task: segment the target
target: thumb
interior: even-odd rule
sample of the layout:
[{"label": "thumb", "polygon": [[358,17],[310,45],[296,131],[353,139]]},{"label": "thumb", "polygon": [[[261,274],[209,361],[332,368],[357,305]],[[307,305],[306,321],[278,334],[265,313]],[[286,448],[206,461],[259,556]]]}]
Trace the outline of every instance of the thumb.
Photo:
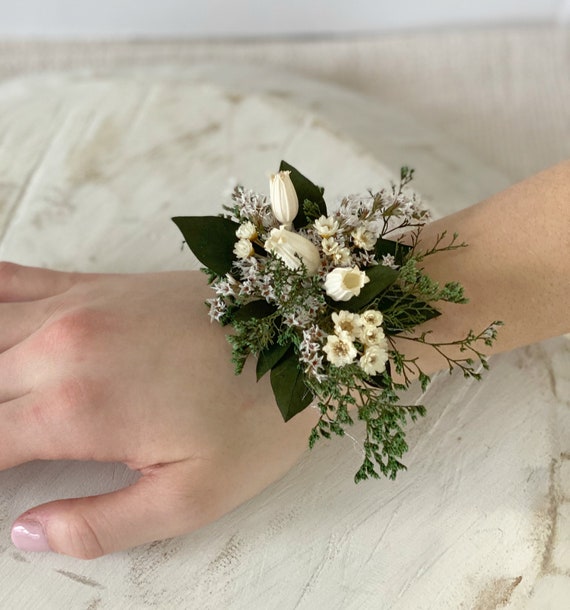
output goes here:
[{"label": "thumb", "polygon": [[[192,491],[185,492],[176,488],[176,480],[162,472],[168,465],[159,467],[150,474],[145,474],[131,486],[112,493],[88,497],[55,501],[38,506],[21,515],[12,526],[12,541],[17,548],[26,551],[51,551],[83,559],[91,559],[153,541],[187,533],[204,525],[216,517]],[[188,472],[184,478],[177,477],[178,482],[188,483]]]}]

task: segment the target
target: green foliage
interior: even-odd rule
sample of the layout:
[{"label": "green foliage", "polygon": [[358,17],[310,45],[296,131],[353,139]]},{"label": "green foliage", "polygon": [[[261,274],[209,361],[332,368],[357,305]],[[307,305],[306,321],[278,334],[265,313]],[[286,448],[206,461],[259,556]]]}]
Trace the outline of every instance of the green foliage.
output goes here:
[{"label": "green foliage", "polygon": [[380,265],[376,265],[367,269],[366,273],[370,280],[361,290],[359,295],[350,299],[349,301],[335,304],[342,309],[353,312],[360,312],[367,308],[370,303],[381,295],[383,291],[392,285],[397,280],[399,275],[398,271],[386,266]]},{"label": "green foliage", "polygon": [[202,217],[176,217],[172,218],[182,233],[186,242],[198,260],[217,275],[222,276],[231,270],[234,256],[233,249],[237,239],[235,233],[239,225],[230,219],[219,216],[206,216]]},{"label": "green foliage", "polygon": [[290,354],[279,362],[271,370],[270,378],[272,387],[277,404],[285,421],[287,421],[300,412],[311,403],[313,396],[310,389],[305,382],[305,377],[300,367],[298,357],[292,349]]},{"label": "green foliage", "polygon": [[261,379],[264,375],[277,365],[286,354],[291,351],[292,343],[287,343],[281,344],[276,341],[268,346],[259,353],[256,369],[257,380]]}]

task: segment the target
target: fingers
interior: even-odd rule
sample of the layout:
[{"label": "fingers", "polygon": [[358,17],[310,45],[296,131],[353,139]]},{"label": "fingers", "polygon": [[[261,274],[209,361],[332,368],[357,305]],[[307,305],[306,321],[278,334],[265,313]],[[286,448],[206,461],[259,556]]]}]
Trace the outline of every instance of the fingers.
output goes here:
[{"label": "fingers", "polygon": [[26,551],[52,551],[84,559],[90,559],[153,541],[173,537],[196,529],[222,515],[205,499],[209,496],[207,488],[198,494],[194,485],[194,491],[182,492],[181,488],[187,488],[193,472],[186,462],[163,465],[151,474],[145,475],[130,487],[111,493],[92,497],[55,501],[31,509],[18,518],[12,527],[12,540],[19,549]]},{"label": "fingers", "polygon": [[52,304],[35,302],[4,303],[0,303],[0,353],[4,352],[14,346],[20,343],[35,332],[46,320],[55,306]]},{"label": "fingers", "polygon": [[70,288],[77,280],[77,274],[19,265],[7,262],[0,262],[0,302],[31,301],[41,299],[60,294]]}]

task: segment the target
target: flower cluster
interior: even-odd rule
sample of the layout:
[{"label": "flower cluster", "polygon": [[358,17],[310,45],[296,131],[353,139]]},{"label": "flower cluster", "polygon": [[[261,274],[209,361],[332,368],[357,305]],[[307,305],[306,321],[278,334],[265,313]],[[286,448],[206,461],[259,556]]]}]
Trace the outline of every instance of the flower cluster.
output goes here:
[{"label": "flower cluster", "polygon": [[457,366],[465,375],[478,378],[473,355],[486,367],[486,357],[474,347],[479,340],[490,346],[496,337],[497,321],[478,335],[472,332],[464,339],[445,344],[429,343],[427,332],[412,336],[414,328],[440,314],[431,303],[438,300],[466,303],[460,284],[452,281],[441,287],[422,272],[421,261],[430,254],[466,246],[455,242],[456,234],[447,246],[440,246],[444,233],[430,251],[418,251],[419,232],[430,216],[409,186],[414,171],[402,167],[400,182],[378,192],[344,197],[336,211],[328,212],[322,190],[284,161],[279,172],[270,176],[269,197],[237,186],[224,215],[213,217],[179,217],[174,219],[207,274],[216,296],[208,300],[210,319],[234,327],[229,335],[236,372],[240,373],[249,355],[257,357],[257,379],[269,372],[276,401],[286,421],[311,404],[322,414],[308,441],[311,448],[317,438],[344,433],[344,427],[353,423],[350,410],[366,423],[365,459],[354,480],[380,476],[377,471],[392,478],[404,465],[398,460],[407,448],[402,424],[426,412],[421,405],[400,405],[397,390],[406,389],[417,376],[424,387],[430,380],[413,357],[409,359],[396,348],[396,336],[431,345],[444,355],[444,347],[456,344],[469,355],[460,361],[447,356],[450,367]]}]

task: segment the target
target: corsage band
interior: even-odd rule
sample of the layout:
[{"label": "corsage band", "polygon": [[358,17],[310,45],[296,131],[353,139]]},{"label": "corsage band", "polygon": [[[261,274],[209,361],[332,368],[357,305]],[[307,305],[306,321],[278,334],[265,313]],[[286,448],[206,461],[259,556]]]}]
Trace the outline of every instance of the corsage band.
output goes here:
[{"label": "corsage band", "polygon": [[[466,377],[480,379],[480,368],[488,368],[487,358],[476,346],[481,342],[490,347],[502,322],[494,321],[479,333],[470,331],[467,336],[451,343],[429,342],[429,332],[411,333],[419,325],[441,314],[433,304],[442,300],[459,304],[467,302],[461,284],[451,281],[442,286],[423,271],[422,262],[427,256],[467,246],[444,232],[438,235],[434,246],[423,251],[418,247],[421,229],[431,217],[409,185],[415,172],[403,166],[399,182],[379,191],[344,197],[335,212],[329,213],[323,195],[325,191],[283,160],[278,173],[270,177],[270,197],[236,185],[231,202],[219,216],[172,218],[200,263],[216,296],[208,300],[210,318],[234,329],[228,336],[237,375],[250,355],[257,357],[256,371],[258,380],[269,372],[275,399],[285,422],[310,405],[320,410],[320,418],[309,435],[309,448],[321,437],[342,436],[356,417],[366,423],[363,463],[355,474],[355,482],[382,474],[394,480],[398,471],[407,467],[399,460],[408,449],[404,431],[408,417],[413,421],[427,412],[422,405],[400,403],[399,392],[408,389],[417,376],[424,391],[430,381],[415,358],[409,358],[396,348],[394,340],[398,335],[433,347],[446,358],[450,372],[458,367]],[[445,346],[456,345],[464,356],[455,359],[445,354]]]}]

